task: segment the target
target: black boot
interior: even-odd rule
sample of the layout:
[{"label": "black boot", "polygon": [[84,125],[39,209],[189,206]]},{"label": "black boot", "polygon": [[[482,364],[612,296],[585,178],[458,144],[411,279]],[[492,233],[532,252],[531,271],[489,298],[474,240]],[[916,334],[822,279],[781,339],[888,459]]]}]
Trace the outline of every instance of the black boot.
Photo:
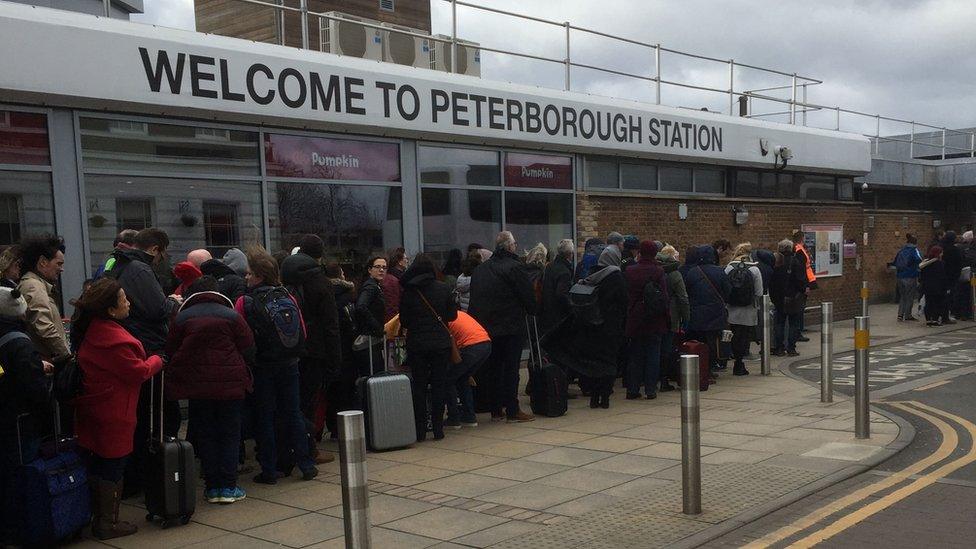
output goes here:
[{"label": "black boot", "polygon": [[609,409],[609,401],[610,395],[609,391],[606,391],[601,394],[599,404],[601,408],[605,409]]},{"label": "black boot", "polygon": [[749,375],[749,373],[741,359],[737,359],[734,364],[733,373],[734,376],[742,376]]},{"label": "black boot", "polygon": [[601,403],[601,396],[595,392],[591,394],[590,399],[589,407],[592,409],[599,407]]}]

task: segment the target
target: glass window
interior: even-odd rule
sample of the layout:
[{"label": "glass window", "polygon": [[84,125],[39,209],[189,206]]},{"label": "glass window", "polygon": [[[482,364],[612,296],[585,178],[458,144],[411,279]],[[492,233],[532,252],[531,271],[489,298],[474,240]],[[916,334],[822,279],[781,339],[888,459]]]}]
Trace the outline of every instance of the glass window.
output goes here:
[{"label": "glass window", "polygon": [[545,244],[547,248],[553,249],[562,238],[572,238],[573,222],[573,194],[514,192],[505,192],[505,228],[513,233],[519,244],[519,249],[527,249],[539,242]]},{"label": "glass window", "polygon": [[219,202],[203,202],[203,213],[206,247],[216,256],[219,252],[221,256],[231,248],[238,246],[240,242],[238,216],[238,207],[237,203]]},{"label": "glass window", "polygon": [[695,180],[695,187],[694,189],[696,193],[712,193],[725,194],[725,171],[718,169],[696,168],[694,172]]},{"label": "glass window", "polygon": [[799,194],[792,174],[765,172],[761,174],[761,196],[768,198],[797,198]]},{"label": "glass window", "polygon": [[616,162],[591,160],[587,159],[585,163],[587,172],[587,186],[594,188],[610,188],[614,189],[619,188],[618,173],[618,165]]},{"label": "glass window", "polygon": [[735,184],[735,196],[740,197],[757,197],[761,196],[760,181],[760,175],[758,172],[742,170],[737,170]]},{"label": "glass window", "polygon": [[116,199],[116,229],[120,232],[125,229],[141,230],[153,226],[152,205],[152,199]]},{"label": "glass window", "polygon": [[399,187],[343,185],[338,184],[269,182],[269,222],[271,229],[272,251],[291,249],[303,234],[318,234],[325,241],[327,258],[339,261],[350,281],[364,275],[363,265],[371,254],[385,254],[388,249],[403,246],[402,207],[401,191]]},{"label": "glass window", "polygon": [[393,182],[400,181],[400,165],[399,144],[393,143],[312,137],[305,136],[265,134],[265,149],[266,171],[269,176],[341,180]]},{"label": "glass window", "polygon": [[560,189],[573,189],[572,157],[566,156],[514,153],[505,153],[505,186],[510,187],[526,187]]},{"label": "glass window", "polygon": [[422,190],[422,200],[424,251],[433,254],[438,261],[445,260],[448,252],[454,248],[465,249],[469,243],[477,242],[490,247],[501,228],[501,193],[496,191],[453,189],[427,188]]},{"label": "glass window", "polygon": [[835,181],[833,177],[828,176],[803,175],[795,177],[798,183],[799,195],[800,199],[815,200],[835,200]]},{"label": "glass window", "polygon": [[[171,124],[137,122],[91,118],[81,118],[81,136],[83,160],[85,169],[103,169],[151,172],[211,173],[221,175],[259,175],[258,133],[232,130],[218,130]],[[227,139],[215,139],[216,134],[227,134]]]},{"label": "glass window", "polygon": [[424,184],[443,184],[499,186],[501,181],[500,159],[497,151],[442,147],[420,146],[418,150],[418,162],[420,174],[420,182]]},{"label": "glass window", "polygon": [[660,191],[685,192],[693,192],[693,187],[692,172],[691,168],[684,168],[678,167],[664,166],[659,169],[660,187]]},{"label": "glass window", "polygon": [[25,234],[34,233],[55,233],[52,185],[50,173],[0,171],[0,245],[7,245],[15,243]]},{"label": "glass window", "polygon": [[[139,228],[122,223],[144,224],[148,221],[168,234],[171,242],[170,253],[173,263],[182,261],[188,251],[199,248],[209,248],[213,234],[208,226],[207,205],[213,203],[233,205],[237,213],[232,221],[226,219],[222,234],[224,239],[217,242],[211,253],[216,256],[230,247],[242,247],[252,243],[263,244],[263,215],[260,183],[255,182],[203,180],[154,177],[137,177],[89,174],[85,176],[85,185],[92,265],[100,265],[112,251],[112,243],[120,228]],[[148,189],[154,194],[150,200],[144,197]],[[225,225],[232,222],[234,226],[230,231]],[[145,205],[151,201],[148,211]]]},{"label": "glass window", "polygon": [[623,189],[649,190],[657,190],[657,166],[650,165],[620,164],[620,177]]},{"label": "glass window", "polygon": [[838,200],[854,200],[854,183],[852,178],[842,178],[838,178],[837,185]]},{"label": "glass window", "polygon": [[50,165],[50,160],[46,118],[45,114],[15,112],[0,110],[0,164],[41,165]]}]

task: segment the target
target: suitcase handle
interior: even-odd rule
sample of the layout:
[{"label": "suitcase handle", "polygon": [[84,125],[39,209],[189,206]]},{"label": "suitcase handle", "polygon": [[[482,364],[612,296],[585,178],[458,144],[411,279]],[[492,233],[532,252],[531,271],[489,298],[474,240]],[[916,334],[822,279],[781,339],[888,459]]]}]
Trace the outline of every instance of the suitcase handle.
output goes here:
[{"label": "suitcase handle", "polygon": [[[152,442],[154,433],[155,421],[155,375],[150,380],[149,430],[149,442]],[[162,370],[158,373],[160,380],[160,401],[158,439],[160,443],[164,443],[164,415],[163,411],[164,401],[164,373]]]},{"label": "suitcase handle", "polygon": [[[525,321],[530,353],[529,362],[530,367],[535,366],[537,371],[542,371],[543,361],[541,350],[541,346],[538,329],[536,316],[532,315],[526,315]],[[530,317],[532,322],[531,328],[529,321]],[[533,329],[534,327],[534,338],[533,335]]]},{"label": "suitcase handle", "polygon": [[[54,444],[56,453],[60,453],[59,444],[61,439],[60,410],[60,405],[57,399],[52,399],[54,408]],[[15,426],[18,450],[18,461],[23,467],[24,463],[21,424],[23,418],[30,416],[29,412],[16,415]]]},{"label": "suitcase handle", "polygon": [[[371,335],[367,335],[368,341],[368,351],[370,370],[370,375],[376,375],[373,357],[374,353]],[[382,337],[381,353],[384,366],[383,371],[388,372],[388,361],[386,345],[387,347],[387,341],[384,333]]]}]

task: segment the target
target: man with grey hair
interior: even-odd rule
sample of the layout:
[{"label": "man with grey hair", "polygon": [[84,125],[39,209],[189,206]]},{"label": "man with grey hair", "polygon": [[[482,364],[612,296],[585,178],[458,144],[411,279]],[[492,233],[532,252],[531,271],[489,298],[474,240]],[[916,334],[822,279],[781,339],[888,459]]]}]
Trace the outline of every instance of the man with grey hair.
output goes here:
[{"label": "man with grey hair", "polygon": [[603,251],[598,261],[598,265],[607,266],[613,266],[620,267],[622,262],[622,246],[624,239],[622,234],[616,231],[609,233],[607,240],[607,246]]},{"label": "man with grey hair", "polygon": [[484,378],[487,382],[492,408],[492,421],[506,419],[510,422],[532,421],[535,417],[520,410],[518,401],[519,369],[525,334],[525,314],[536,314],[537,306],[534,290],[524,265],[515,253],[518,244],[510,231],[501,231],[496,238],[496,249],[492,256],[471,273],[469,312],[488,332],[492,342],[492,349],[488,364],[488,373]]},{"label": "man with grey hair", "polygon": [[570,239],[562,239],[557,246],[557,255],[546,268],[543,276],[540,321],[542,333],[547,333],[560,324],[569,314],[569,291],[573,284],[573,260],[575,252],[574,242]]}]

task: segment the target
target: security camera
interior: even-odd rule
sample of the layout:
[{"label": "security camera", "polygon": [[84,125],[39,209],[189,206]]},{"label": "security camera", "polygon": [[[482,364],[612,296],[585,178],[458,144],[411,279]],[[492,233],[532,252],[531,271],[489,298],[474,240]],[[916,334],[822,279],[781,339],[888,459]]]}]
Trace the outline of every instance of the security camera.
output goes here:
[{"label": "security camera", "polygon": [[870,188],[869,187],[868,183],[864,182],[861,187],[862,191],[866,191]]},{"label": "security camera", "polygon": [[785,146],[775,146],[773,149],[774,155],[785,161],[792,159],[793,155],[792,151],[789,147]]}]

